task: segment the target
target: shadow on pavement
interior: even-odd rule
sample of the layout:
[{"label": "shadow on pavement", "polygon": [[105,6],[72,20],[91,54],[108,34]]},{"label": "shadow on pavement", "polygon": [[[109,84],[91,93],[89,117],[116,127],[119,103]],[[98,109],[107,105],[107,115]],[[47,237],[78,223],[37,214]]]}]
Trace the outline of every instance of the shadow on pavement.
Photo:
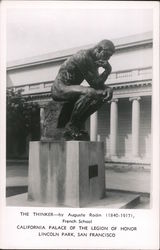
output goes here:
[{"label": "shadow on pavement", "polygon": [[24,193],[28,192],[28,186],[10,186],[6,188],[6,197],[9,197],[15,195]]}]

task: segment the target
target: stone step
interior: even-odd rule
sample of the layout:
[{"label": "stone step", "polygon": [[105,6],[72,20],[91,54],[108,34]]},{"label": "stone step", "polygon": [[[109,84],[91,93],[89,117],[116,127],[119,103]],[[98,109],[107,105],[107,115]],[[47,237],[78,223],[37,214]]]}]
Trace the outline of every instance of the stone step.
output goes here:
[{"label": "stone step", "polygon": [[[91,203],[85,205],[85,207],[96,208],[110,208],[117,209],[132,208],[136,206],[140,203],[140,195],[133,194],[129,193],[119,192],[111,191],[107,191],[106,194],[105,198],[102,199],[95,202],[91,202]],[[53,207],[53,204],[51,203],[42,203],[34,201],[28,201],[28,193],[22,193],[24,194],[15,195],[7,198],[7,206],[16,206],[35,207]],[[59,207],[68,207],[66,206],[62,205]]]}]

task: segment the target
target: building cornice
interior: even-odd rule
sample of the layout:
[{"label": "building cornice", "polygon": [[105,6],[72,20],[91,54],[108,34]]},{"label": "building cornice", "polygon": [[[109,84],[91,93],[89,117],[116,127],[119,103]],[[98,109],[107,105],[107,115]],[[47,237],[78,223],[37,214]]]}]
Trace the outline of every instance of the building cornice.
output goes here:
[{"label": "building cornice", "polygon": [[[106,85],[112,87],[115,91],[119,91],[123,92],[123,90],[134,90],[135,88],[139,89],[146,88],[150,88],[151,90],[152,78],[152,69],[153,68],[149,67],[147,68],[143,68],[135,69],[124,71],[120,71],[114,72],[111,74],[106,82]],[[44,95],[44,98],[49,97],[51,92],[51,87],[54,81],[47,81],[45,82],[40,82],[28,84],[18,85],[19,86],[8,87],[8,89],[12,89],[15,91],[21,90],[22,91],[22,95],[26,96],[30,96],[33,98],[43,98]],[[88,86],[87,82],[85,81],[84,80],[83,85],[84,86]]]},{"label": "building cornice", "polygon": [[[132,89],[138,88],[139,89],[139,93],[140,93],[140,89],[148,87],[151,89],[152,88],[152,84],[151,81],[145,81],[143,82],[135,82],[128,84],[121,85],[117,85],[111,86],[113,89],[113,91],[121,91],[123,93],[122,91],[127,89],[130,90],[129,93],[131,92],[132,94]],[[28,96],[29,95],[30,97],[30,101],[38,101],[46,99],[51,99],[51,92],[49,91],[47,92],[36,93],[32,94],[24,94],[24,96]]]},{"label": "building cornice", "polygon": [[146,86],[150,85],[150,86],[152,85],[152,81],[151,80],[148,80],[144,81],[134,82],[119,84],[117,84],[113,85],[115,84],[109,85],[108,83],[108,86],[112,87],[114,89],[122,89],[129,88],[140,87],[144,86],[142,87]]}]

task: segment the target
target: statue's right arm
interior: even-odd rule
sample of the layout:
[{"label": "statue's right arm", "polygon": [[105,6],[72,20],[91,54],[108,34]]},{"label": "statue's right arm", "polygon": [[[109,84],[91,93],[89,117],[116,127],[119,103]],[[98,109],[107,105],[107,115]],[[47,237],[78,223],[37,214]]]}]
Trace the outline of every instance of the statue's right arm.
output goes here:
[{"label": "statue's right arm", "polygon": [[97,89],[105,89],[105,84],[104,84],[108,77],[110,73],[109,69],[107,68],[105,68],[104,72],[101,74],[98,73],[98,70],[94,63],[92,59],[84,53],[82,53],[84,52],[76,54],[76,56],[77,66],[81,72],[83,74],[84,78],[92,88]]}]

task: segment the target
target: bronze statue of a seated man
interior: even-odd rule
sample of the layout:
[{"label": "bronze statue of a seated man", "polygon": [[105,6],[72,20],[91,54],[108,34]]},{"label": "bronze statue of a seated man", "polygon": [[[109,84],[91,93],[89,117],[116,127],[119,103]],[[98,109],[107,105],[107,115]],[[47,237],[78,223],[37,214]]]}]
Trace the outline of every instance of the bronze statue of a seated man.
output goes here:
[{"label": "bronze statue of a seated man", "polygon": [[[106,86],[105,83],[112,69],[108,61],[115,51],[114,44],[109,40],[103,40],[94,47],[90,49],[80,51],[75,54],[63,63],[54,82],[51,90],[53,100],[57,102],[64,102],[61,112],[59,116],[58,121],[57,128],[66,128],[64,135],[65,140],[89,140],[89,135],[84,129],[84,124],[87,118],[101,107],[104,102],[111,100],[112,96],[112,89]],[[90,87],[83,86],[79,85],[84,81],[82,80],[86,80],[90,86]],[[104,69],[103,73],[99,74],[98,69],[99,67],[103,67]]]}]

